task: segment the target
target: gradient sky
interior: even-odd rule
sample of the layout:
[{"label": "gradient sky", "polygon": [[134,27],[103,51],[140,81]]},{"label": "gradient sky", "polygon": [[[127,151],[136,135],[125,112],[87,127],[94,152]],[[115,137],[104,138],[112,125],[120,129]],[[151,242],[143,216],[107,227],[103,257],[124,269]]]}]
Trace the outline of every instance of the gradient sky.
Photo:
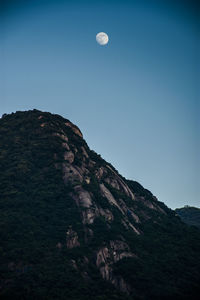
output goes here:
[{"label": "gradient sky", "polygon": [[[79,126],[89,146],[112,164],[126,178],[136,180],[171,208],[180,207],[187,204],[200,207],[200,196],[198,183],[200,182],[199,141],[199,109],[198,100],[199,90],[198,73],[199,35],[198,12],[197,1],[172,0],[98,1],[31,0],[1,1],[0,21],[0,114],[36,108],[42,110],[60,114]],[[95,36],[100,31],[106,32],[110,39],[108,45],[102,47],[96,43]]]}]

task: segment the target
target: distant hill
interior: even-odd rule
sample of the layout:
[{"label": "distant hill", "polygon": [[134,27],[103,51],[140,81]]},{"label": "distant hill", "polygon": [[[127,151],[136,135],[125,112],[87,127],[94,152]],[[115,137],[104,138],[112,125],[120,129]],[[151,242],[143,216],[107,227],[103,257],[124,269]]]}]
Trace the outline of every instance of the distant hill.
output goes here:
[{"label": "distant hill", "polygon": [[184,208],[179,208],[175,209],[176,213],[181,217],[182,221],[189,225],[193,225],[199,228],[200,228],[200,208],[193,207],[187,206],[182,207]]},{"label": "distant hill", "polygon": [[198,300],[200,293],[200,229],[183,223],[175,211],[170,209],[150,192],[135,181],[128,180],[118,173],[114,167],[89,148],[79,128],[68,120],[58,115],[34,110],[3,115],[0,121],[0,300],[7,300],[156,300]]}]

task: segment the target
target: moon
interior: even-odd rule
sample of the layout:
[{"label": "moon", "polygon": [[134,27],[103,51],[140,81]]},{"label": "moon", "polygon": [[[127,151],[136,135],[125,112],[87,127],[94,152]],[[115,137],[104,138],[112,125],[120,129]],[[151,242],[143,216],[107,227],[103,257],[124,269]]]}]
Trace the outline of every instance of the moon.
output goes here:
[{"label": "moon", "polygon": [[107,44],[109,40],[109,38],[107,34],[103,32],[99,32],[96,36],[96,40],[99,45],[103,46]]}]

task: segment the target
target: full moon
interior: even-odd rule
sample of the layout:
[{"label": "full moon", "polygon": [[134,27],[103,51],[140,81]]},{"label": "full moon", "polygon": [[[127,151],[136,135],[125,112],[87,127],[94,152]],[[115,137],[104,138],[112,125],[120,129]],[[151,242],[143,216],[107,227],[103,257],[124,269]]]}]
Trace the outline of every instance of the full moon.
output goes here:
[{"label": "full moon", "polygon": [[103,32],[99,32],[96,36],[96,40],[98,44],[102,45],[102,46],[107,44],[109,40],[109,38],[107,34]]}]

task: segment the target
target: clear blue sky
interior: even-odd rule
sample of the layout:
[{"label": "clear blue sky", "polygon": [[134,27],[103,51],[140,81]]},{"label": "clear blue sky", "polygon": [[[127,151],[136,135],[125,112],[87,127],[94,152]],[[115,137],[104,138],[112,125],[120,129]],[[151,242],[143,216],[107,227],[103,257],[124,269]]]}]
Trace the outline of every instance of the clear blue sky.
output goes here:
[{"label": "clear blue sky", "polygon": [[[160,200],[172,208],[180,207],[187,204],[200,207],[200,196],[198,184],[200,180],[199,167],[199,129],[198,81],[199,27],[197,15],[197,5],[195,1],[175,0],[95,1],[33,0],[19,1],[1,1],[0,28],[0,114],[36,108],[42,110],[60,114],[80,127],[89,146],[112,164],[126,178],[136,180],[155,194]],[[108,45],[102,47],[96,43],[95,36],[100,31],[106,32],[110,39]]]}]

